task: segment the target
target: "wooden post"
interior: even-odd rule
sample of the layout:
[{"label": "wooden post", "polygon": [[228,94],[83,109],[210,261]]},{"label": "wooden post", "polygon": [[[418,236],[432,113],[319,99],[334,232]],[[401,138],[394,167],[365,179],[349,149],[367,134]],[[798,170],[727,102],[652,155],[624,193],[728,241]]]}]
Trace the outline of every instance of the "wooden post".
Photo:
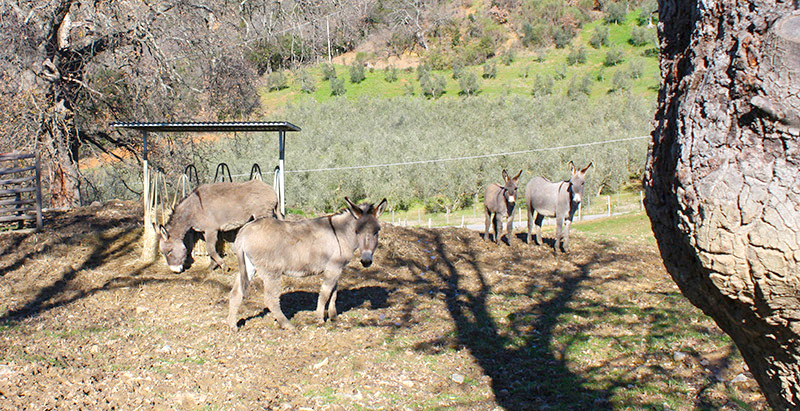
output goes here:
[{"label": "wooden post", "polygon": [[460,227],[463,228],[464,226],[464,217],[462,214],[461,219],[461,223]]},{"label": "wooden post", "polygon": [[432,221],[430,217],[429,216],[428,223],[428,227],[429,229],[432,228]]},{"label": "wooden post", "polygon": [[143,130],[143,190],[144,224],[143,231],[142,254],[141,258],[143,262],[150,263],[154,261],[157,253],[156,247],[158,246],[157,235],[154,224],[155,220],[153,214],[153,209],[151,206],[151,192],[150,194],[151,185],[148,160],[147,159],[147,140],[148,132]]},{"label": "wooden post", "polygon": [[41,180],[40,175],[41,177],[40,156],[37,151],[35,159],[35,185],[36,189],[35,193],[36,205],[36,230],[41,231],[43,227],[42,210]]},{"label": "wooden post", "polygon": [[607,200],[608,216],[611,216],[611,202],[610,195],[607,195]]}]

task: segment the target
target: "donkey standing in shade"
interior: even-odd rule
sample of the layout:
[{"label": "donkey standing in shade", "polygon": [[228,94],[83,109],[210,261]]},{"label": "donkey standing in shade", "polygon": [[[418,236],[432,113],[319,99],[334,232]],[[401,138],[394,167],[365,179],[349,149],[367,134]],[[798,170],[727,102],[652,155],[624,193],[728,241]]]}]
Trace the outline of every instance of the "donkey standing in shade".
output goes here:
[{"label": "donkey standing in shade", "polygon": [[[536,243],[541,245],[541,228],[544,217],[556,217],[555,253],[559,253],[559,244],[563,237],[563,251],[567,253],[569,246],[568,241],[570,226],[574,215],[582,200],[586,172],[594,163],[590,162],[584,169],[576,170],[574,163],[570,160],[569,165],[572,176],[567,180],[559,182],[551,182],[543,177],[536,177],[530,180],[526,186],[526,195],[528,223],[527,236],[527,242],[531,244],[531,230],[534,223],[533,215],[536,211],[535,223],[536,227]],[[565,226],[562,233],[562,225]]]},{"label": "donkey standing in shade", "polygon": [[234,246],[239,266],[239,274],[235,279],[233,288],[230,294],[229,311],[227,322],[232,332],[237,329],[238,311],[250,282],[254,276],[259,276],[264,284],[264,303],[282,328],[294,328],[280,309],[281,275],[300,277],[316,274],[323,275],[316,311],[316,316],[320,322],[324,322],[326,305],[328,317],[331,321],[337,316],[336,301],[338,291],[337,284],[345,265],[351,260],[356,249],[361,251],[360,261],[364,267],[370,267],[378,243],[379,217],[387,205],[387,200],[383,199],[377,206],[370,204],[355,205],[346,197],[347,208],[338,214],[298,221],[285,221],[269,218],[261,218],[244,225],[237,235]]},{"label": "donkey standing in shade", "polygon": [[503,185],[495,183],[490,184],[486,189],[484,198],[485,220],[485,241],[489,239],[490,231],[490,221],[494,231],[494,241],[496,244],[499,240],[503,217],[508,217],[506,236],[509,244],[512,242],[513,218],[513,214],[517,193],[517,183],[522,171],[512,178],[509,178],[507,171],[503,168],[502,173],[504,181]]},{"label": "donkey standing in shade", "polygon": [[165,226],[159,226],[160,239],[159,246],[171,270],[177,273],[183,271],[188,252],[184,238],[189,230],[193,229],[203,233],[208,254],[216,266],[224,267],[223,261],[216,250],[218,232],[237,229],[253,218],[266,217],[275,217],[279,214],[277,196],[272,187],[260,181],[252,180],[245,182],[225,182],[200,185],[179,203]]}]

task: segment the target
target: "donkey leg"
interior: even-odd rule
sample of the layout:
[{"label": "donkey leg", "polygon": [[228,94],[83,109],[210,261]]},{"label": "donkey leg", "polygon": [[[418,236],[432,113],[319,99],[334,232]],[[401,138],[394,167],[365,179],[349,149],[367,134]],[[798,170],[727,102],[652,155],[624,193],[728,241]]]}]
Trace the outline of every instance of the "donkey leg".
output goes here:
[{"label": "donkey leg", "polygon": [[[318,320],[321,324],[324,323],[325,318],[324,316],[326,307],[331,299],[332,293],[336,288],[340,274],[340,272],[334,271],[326,271],[321,285],[318,299],[317,308],[315,313]],[[333,309],[335,310],[335,305]]]},{"label": "donkey leg", "polygon": [[564,222],[564,228],[562,244],[563,251],[566,253],[569,249],[569,235],[571,224],[571,220],[567,219]]},{"label": "donkey leg", "polygon": [[487,209],[485,209],[485,232],[484,241],[488,241],[489,240],[490,232],[491,212]]},{"label": "donkey leg", "polygon": [[543,220],[544,220],[544,216],[540,213],[537,212],[536,219],[535,217],[536,233],[536,242],[537,246],[542,244],[541,236]]},{"label": "donkey leg", "polygon": [[209,230],[204,232],[204,236],[206,243],[207,252],[209,256],[213,260],[214,264],[213,268],[220,267],[225,271],[225,266],[224,262],[216,250],[216,246],[218,238],[218,230]]},{"label": "donkey leg", "polygon": [[532,239],[531,234],[532,229],[533,225],[533,210],[531,206],[532,205],[528,205],[527,214],[527,244],[530,244]]},{"label": "donkey leg", "polygon": [[514,223],[513,207],[508,217],[507,225],[506,230],[506,236],[509,244],[510,246],[513,239],[513,221]]},{"label": "donkey leg", "polygon": [[234,284],[229,297],[229,312],[227,318],[227,324],[232,332],[237,330],[238,315],[238,311],[245,295],[248,284],[249,283],[248,276],[244,268],[243,261],[240,260],[240,273],[235,277]]},{"label": "donkey leg", "polygon": [[564,218],[562,217],[557,217],[556,220],[556,235],[554,249],[555,247],[555,253],[558,254],[560,250],[560,243],[562,239],[562,231],[564,222]]},{"label": "donkey leg", "polygon": [[497,213],[494,213],[493,223],[494,239],[495,244],[497,244],[502,233],[502,216]]},{"label": "donkey leg", "polygon": [[264,290],[264,302],[265,304],[276,320],[281,328],[288,329],[294,329],[295,327],[291,324],[282,311],[280,307],[281,283],[280,275],[276,273],[265,273],[262,275]]},{"label": "donkey leg", "polygon": [[329,321],[335,320],[338,315],[336,306],[336,302],[338,294],[338,282],[332,291],[328,306],[328,317]]}]

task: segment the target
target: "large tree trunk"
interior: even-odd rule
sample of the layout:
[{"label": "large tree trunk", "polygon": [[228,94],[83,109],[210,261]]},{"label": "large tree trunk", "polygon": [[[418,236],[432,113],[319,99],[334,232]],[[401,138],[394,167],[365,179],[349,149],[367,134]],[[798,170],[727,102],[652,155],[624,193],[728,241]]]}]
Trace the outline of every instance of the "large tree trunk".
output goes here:
[{"label": "large tree trunk", "polygon": [[692,1],[662,0],[659,4],[662,84],[653,138],[648,155],[645,179],[645,203],[666,267],[685,295],[713,319],[733,338],[771,405],[777,409],[799,409],[800,405],[800,279],[797,268],[800,260],[800,73],[800,16],[793,1]]}]

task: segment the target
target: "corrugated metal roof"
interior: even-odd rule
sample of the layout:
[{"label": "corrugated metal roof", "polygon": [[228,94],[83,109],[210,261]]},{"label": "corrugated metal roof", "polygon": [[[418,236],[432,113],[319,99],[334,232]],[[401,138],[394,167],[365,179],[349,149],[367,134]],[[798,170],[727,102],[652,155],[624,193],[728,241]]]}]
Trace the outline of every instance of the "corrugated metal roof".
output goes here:
[{"label": "corrugated metal roof", "polygon": [[291,123],[283,121],[269,121],[265,122],[151,122],[147,123],[139,122],[114,122],[109,125],[113,127],[129,128],[144,131],[186,132],[226,132],[247,131],[251,132],[266,131],[301,131],[299,127]]}]

